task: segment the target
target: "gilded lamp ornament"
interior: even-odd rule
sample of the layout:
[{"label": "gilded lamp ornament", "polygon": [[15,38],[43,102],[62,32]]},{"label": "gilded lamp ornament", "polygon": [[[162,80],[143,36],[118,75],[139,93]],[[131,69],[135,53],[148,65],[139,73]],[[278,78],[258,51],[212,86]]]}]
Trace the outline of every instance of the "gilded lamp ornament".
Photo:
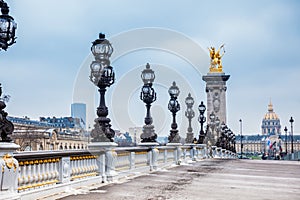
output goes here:
[{"label": "gilded lamp ornament", "polygon": [[107,118],[108,113],[108,109],[105,103],[105,97],[106,87],[110,87],[114,83],[115,79],[115,74],[111,65],[110,67],[110,62],[109,58],[113,52],[113,49],[109,41],[106,39],[104,34],[100,33],[99,35],[99,39],[96,39],[93,43],[91,50],[94,56],[95,60],[91,63],[90,67],[91,71],[90,76],[90,81],[94,83],[99,89],[100,97],[100,104],[97,110],[97,114],[98,118],[95,119],[95,123],[94,128],[91,133],[92,138],[92,142],[113,142],[115,133],[110,124],[111,119]]}]

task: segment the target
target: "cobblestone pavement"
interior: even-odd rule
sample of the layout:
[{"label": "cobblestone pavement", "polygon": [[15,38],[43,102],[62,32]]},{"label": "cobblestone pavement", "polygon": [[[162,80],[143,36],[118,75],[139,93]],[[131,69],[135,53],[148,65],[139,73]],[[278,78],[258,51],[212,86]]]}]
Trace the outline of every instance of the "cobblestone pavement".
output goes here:
[{"label": "cobblestone pavement", "polygon": [[[66,197],[61,199],[67,200],[82,199],[133,200],[164,200],[168,199],[173,200],[193,200],[202,199],[207,200],[211,199],[222,200],[226,199],[239,200],[243,199],[250,200],[254,199],[261,200],[286,199],[293,200],[300,200],[300,162],[295,161],[245,160],[231,160],[211,159],[171,168],[166,170],[159,170],[150,174],[130,179],[126,179],[117,183],[114,183],[89,191],[82,189],[85,194],[79,194]],[[80,193],[80,189],[76,192]]]}]

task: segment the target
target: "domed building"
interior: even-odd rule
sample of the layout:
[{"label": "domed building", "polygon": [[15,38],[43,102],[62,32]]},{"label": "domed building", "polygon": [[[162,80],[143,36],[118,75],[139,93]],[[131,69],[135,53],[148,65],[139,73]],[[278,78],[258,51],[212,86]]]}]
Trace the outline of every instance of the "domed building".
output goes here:
[{"label": "domed building", "polygon": [[262,121],[262,127],[261,125],[262,131],[262,135],[281,135],[281,129],[280,120],[277,114],[274,112],[272,102],[271,104],[271,100],[268,106],[268,111],[265,115]]}]

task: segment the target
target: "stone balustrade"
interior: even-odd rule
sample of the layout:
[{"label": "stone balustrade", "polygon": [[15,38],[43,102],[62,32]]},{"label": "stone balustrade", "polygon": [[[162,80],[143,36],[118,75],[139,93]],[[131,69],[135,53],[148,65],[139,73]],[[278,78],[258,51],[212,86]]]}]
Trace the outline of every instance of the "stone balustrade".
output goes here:
[{"label": "stone balustrade", "polygon": [[[34,194],[45,196],[45,191],[50,192],[54,187],[56,191],[64,191],[65,187],[71,188],[77,184],[83,183],[87,184],[99,184],[112,181],[117,178],[139,171],[147,172],[174,165],[179,165],[183,162],[197,161],[209,157],[206,145],[185,144],[187,145],[180,145],[144,147],[120,147],[86,150],[50,151],[15,152],[12,154],[1,154],[0,163],[0,167],[2,167],[2,173],[0,173],[0,199],[15,198],[30,199]],[[213,147],[212,154],[213,158],[236,158],[235,154],[224,149]]]}]

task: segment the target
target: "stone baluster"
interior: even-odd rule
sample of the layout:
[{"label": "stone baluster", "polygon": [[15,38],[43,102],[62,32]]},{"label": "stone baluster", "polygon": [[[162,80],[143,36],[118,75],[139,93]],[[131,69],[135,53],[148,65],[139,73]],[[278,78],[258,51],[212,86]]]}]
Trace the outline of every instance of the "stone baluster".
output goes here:
[{"label": "stone baluster", "polygon": [[167,163],[168,159],[168,150],[166,149],[163,150],[164,154],[164,163]]},{"label": "stone baluster", "polygon": [[115,165],[117,161],[117,155],[116,151],[109,149],[105,152],[106,169],[107,182],[108,181],[113,181],[113,177],[117,175],[116,171],[115,170]]},{"label": "stone baluster", "polygon": [[128,168],[132,169],[135,169],[135,152],[130,152],[129,159],[130,167]]},{"label": "stone baluster", "polygon": [[70,182],[72,170],[70,157],[62,157],[60,160],[59,177],[59,181],[62,183],[66,183]]},{"label": "stone baluster", "polygon": [[18,190],[22,190],[22,189],[25,184],[25,166],[23,161],[20,161],[19,164],[19,168],[18,183]]},{"label": "stone baluster", "polygon": [[212,158],[216,158],[217,156],[216,148],[218,147],[214,146],[211,146],[212,150]]}]

